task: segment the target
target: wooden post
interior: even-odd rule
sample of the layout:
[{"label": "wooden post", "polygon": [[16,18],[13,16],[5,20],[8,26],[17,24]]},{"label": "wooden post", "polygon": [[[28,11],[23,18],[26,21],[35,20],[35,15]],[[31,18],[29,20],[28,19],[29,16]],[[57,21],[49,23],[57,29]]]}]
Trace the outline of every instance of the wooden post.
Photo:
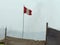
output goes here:
[{"label": "wooden post", "polygon": [[3,45],[7,45],[7,39],[6,41],[7,33],[7,26],[5,29],[5,43],[4,41],[5,44]]},{"label": "wooden post", "polygon": [[47,35],[48,25],[48,21],[46,24],[46,40],[45,45],[46,45],[47,41]]}]

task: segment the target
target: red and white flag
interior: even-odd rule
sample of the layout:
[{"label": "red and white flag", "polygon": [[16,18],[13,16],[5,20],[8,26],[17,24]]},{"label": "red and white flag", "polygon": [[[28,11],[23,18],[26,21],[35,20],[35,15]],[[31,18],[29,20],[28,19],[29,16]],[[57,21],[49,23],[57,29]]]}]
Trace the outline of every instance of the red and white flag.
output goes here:
[{"label": "red and white flag", "polygon": [[24,6],[24,13],[29,14],[27,15],[32,15],[32,10],[28,9]]}]

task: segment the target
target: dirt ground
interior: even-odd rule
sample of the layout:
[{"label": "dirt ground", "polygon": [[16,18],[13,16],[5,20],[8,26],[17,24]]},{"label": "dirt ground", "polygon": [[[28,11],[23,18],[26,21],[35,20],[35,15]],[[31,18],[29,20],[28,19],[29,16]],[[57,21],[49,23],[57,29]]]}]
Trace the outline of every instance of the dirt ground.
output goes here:
[{"label": "dirt ground", "polygon": [[40,41],[36,40],[38,41],[33,40],[23,39],[11,37],[7,37],[6,40],[5,45],[45,45],[45,41]]}]

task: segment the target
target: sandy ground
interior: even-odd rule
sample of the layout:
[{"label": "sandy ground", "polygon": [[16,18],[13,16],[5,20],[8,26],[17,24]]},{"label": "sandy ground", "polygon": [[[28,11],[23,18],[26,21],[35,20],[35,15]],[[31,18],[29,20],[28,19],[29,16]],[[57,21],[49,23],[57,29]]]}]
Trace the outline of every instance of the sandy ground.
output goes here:
[{"label": "sandy ground", "polygon": [[35,41],[35,40],[23,39],[11,37],[7,37],[6,40],[5,44],[6,43],[5,45],[45,45],[45,41],[37,41],[39,40]]}]

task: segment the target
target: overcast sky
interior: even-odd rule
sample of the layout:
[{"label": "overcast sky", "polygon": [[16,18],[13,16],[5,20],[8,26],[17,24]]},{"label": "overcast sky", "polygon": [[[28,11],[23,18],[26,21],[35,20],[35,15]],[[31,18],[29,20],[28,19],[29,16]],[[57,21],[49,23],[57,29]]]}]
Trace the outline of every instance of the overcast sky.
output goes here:
[{"label": "overcast sky", "polygon": [[[4,27],[7,26],[9,31],[10,29],[11,31],[11,29],[16,31],[17,30],[21,32],[22,32],[23,22],[23,14],[24,16],[24,32],[33,32],[31,33],[36,32],[45,32],[46,30],[46,21],[47,17],[46,19],[47,11],[47,0],[46,1],[44,0],[36,0],[38,1],[34,0],[23,0],[25,1],[21,0],[0,0],[0,27]],[[23,13],[23,7],[26,6],[27,8],[32,10],[32,15],[30,16],[26,14]],[[44,36],[45,38],[45,33],[43,33],[43,37],[45,40]],[[36,37],[38,35],[37,33]],[[40,35],[41,35],[41,34],[40,33]]]},{"label": "overcast sky", "polygon": [[[17,31],[17,30],[21,32],[22,32],[23,22],[23,14],[24,16],[24,32],[41,32],[45,32],[45,33],[43,33],[44,40],[46,35],[46,21],[47,22],[48,22],[50,27],[57,28],[55,29],[60,29],[60,25],[59,22],[60,24],[59,18],[60,20],[60,10],[59,12],[60,8],[60,4],[59,6],[60,2],[60,0],[48,0],[50,1],[46,0],[0,0],[0,29],[2,27],[6,27],[7,25],[8,30],[12,30]],[[32,10],[32,15],[30,16],[26,14],[23,13],[23,7],[26,6],[27,8]],[[38,34],[37,33],[37,35],[38,35]],[[40,35],[41,35],[41,34],[40,33]]]},{"label": "overcast sky", "polygon": [[[41,1],[41,0],[35,1],[35,0],[32,0],[32,1],[31,0],[24,0],[23,2],[22,0],[9,0],[9,1],[8,0],[2,0],[0,1],[0,27],[2,27],[2,26],[7,26],[9,30],[9,28],[14,29],[14,30],[20,30],[21,31],[22,30],[22,26],[23,26],[23,6],[26,6],[27,8],[32,10],[32,16],[28,16],[28,15],[24,14],[25,19],[24,19],[25,26],[24,25],[25,29],[27,32],[28,30],[32,30],[33,32],[35,31],[35,32],[37,31],[37,32],[39,32],[39,30],[42,30],[42,28],[44,28],[44,26],[42,28],[40,26],[42,26],[46,19],[46,16],[44,16],[44,14],[46,15],[46,13],[45,12],[48,12],[46,11],[47,8],[46,8],[46,2],[44,2],[44,0]],[[44,14],[43,14],[44,13]],[[44,18],[45,18],[45,19]],[[44,21],[44,22],[43,22]],[[41,23],[42,23],[42,24]],[[38,31],[37,30],[38,30]]]},{"label": "overcast sky", "polygon": [[49,14],[48,19],[49,26],[58,30],[60,30],[60,0],[50,0],[48,4],[49,4],[48,7],[48,16]]}]

